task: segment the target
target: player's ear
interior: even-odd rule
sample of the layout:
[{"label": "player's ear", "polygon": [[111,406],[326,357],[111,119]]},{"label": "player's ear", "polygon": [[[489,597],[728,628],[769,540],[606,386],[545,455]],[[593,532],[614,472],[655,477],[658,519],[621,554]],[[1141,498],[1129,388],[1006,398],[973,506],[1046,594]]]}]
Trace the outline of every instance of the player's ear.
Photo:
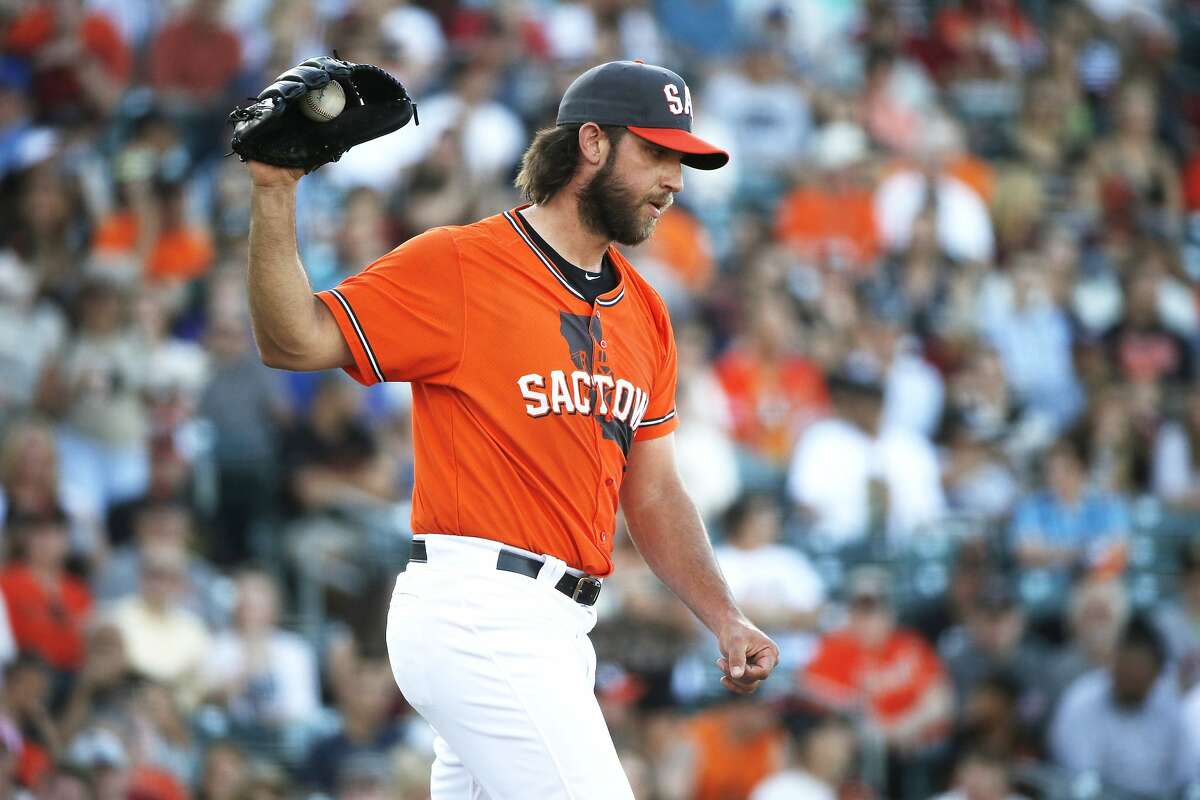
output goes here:
[{"label": "player's ear", "polygon": [[588,122],[581,125],[578,135],[578,142],[581,156],[585,163],[600,167],[605,161],[612,143],[597,123]]}]

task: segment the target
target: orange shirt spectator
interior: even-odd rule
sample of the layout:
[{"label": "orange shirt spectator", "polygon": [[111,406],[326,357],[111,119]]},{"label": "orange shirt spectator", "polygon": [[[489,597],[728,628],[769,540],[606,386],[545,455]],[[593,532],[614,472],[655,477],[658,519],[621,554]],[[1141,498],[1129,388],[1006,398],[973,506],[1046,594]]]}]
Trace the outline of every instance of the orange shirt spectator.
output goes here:
[{"label": "orange shirt spectator", "polygon": [[715,364],[715,372],[729,400],[735,441],[763,459],[782,468],[788,463],[796,437],[804,427],[827,412],[829,398],[822,371],[816,363],[790,349],[800,336],[787,303],[769,296],[749,310],[751,330],[749,336],[729,349]]},{"label": "orange shirt spectator", "polygon": [[931,646],[916,633],[898,628],[887,598],[887,573],[874,567],[858,569],[850,578],[850,620],[845,629],[828,635],[822,640],[814,657],[805,668],[801,681],[812,698],[836,709],[863,708],[881,729],[889,744],[910,747],[934,743],[946,733],[952,710],[948,680],[939,658]]},{"label": "orange shirt spectator", "polygon": [[647,257],[670,268],[679,283],[693,293],[699,294],[708,288],[715,273],[715,264],[711,241],[705,228],[691,213],[677,206],[663,215],[650,239],[646,243]]},{"label": "orange shirt spectator", "polygon": [[865,187],[851,186],[840,188],[823,184],[799,187],[783,199],[779,206],[775,221],[776,237],[805,257],[824,263],[843,264],[860,273],[877,259],[882,249],[874,212],[873,191]]},{"label": "orange shirt spectator", "polygon": [[789,246],[805,259],[838,268],[846,268],[860,275],[868,273],[882,252],[882,244],[874,208],[874,186],[862,167],[869,153],[869,139],[860,126],[848,122],[834,122],[826,125],[815,135],[810,154],[817,173],[814,180],[798,187],[781,201],[775,217],[775,237]]},{"label": "orange shirt spectator", "polygon": [[0,588],[8,607],[13,634],[19,649],[37,654],[56,670],[73,671],[81,665],[84,653],[83,628],[92,604],[90,592],[82,582],[65,573],[64,564],[68,547],[65,519],[60,514],[35,517],[20,516],[9,524],[9,530],[25,557],[0,571]]},{"label": "orange shirt spectator", "polygon": [[[164,228],[155,239],[145,259],[144,269],[146,277],[156,280],[189,280],[205,273],[214,261],[215,253],[211,240],[205,232],[187,225],[180,219]],[[127,210],[115,212],[100,223],[93,237],[93,251],[102,261],[106,258],[122,259],[136,256],[139,232],[139,221],[136,213]]]},{"label": "orange shirt spectator", "polygon": [[[3,39],[5,49],[12,54],[29,59],[34,69],[34,94],[41,109],[52,115],[59,111],[73,114],[77,107],[99,99],[98,92],[110,99],[119,98],[120,90],[128,81],[133,67],[132,56],[115,25],[103,13],[87,12],[82,3],[55,3],[43,2],[35,5],[13,20]],[[101,73],[108,90],[98,86],[94,80],[97,72]]]},{"label": "orange shirt spectator", "polygon": [[781,769],[785,762],[786,733],[769,712],[758,704],[743,700],[694,716],[687,725],[687,735],[694,750],[694,772],[690,797],[694,800],[745,800],[763,779]]}]

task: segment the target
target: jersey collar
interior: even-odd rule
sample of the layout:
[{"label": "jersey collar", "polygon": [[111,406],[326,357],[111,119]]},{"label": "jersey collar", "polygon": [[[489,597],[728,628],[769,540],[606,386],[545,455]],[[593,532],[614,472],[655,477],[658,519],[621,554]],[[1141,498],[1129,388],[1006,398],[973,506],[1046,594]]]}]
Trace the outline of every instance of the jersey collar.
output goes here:
[{"label": "jersey collar", "polygon": [[[529,234],[522,219],[516,212],[529,208],[531,204],[525,204],[504,212],[503,215],[519,237],[565,291],[578,301],[590,305],[589,301],[571,285],[570,281],[559,270],[552,259],[540,248]],[[624,269],[615,247],[610,244],[608,254],[617,274],[617,285],[608,292],[597,296],[594,304],[604,307],[615,306],[624,296]]]}]

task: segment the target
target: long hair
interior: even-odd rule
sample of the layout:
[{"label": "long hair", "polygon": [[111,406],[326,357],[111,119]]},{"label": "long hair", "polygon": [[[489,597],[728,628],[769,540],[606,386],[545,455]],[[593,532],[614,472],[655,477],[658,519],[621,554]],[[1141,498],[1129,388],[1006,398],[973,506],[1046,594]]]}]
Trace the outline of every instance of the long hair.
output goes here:
[{"label": "long hair", "polygon": [[[538,131],[522,157],[521,166],[514,183],[528,201],[535,204],[543,204],[549,201],[569,183],[575,174],[579,159],[578,133],[583,124],[572,124],[545,128]],[[615,147],[626,130],[623,126],[600,126]]]}]

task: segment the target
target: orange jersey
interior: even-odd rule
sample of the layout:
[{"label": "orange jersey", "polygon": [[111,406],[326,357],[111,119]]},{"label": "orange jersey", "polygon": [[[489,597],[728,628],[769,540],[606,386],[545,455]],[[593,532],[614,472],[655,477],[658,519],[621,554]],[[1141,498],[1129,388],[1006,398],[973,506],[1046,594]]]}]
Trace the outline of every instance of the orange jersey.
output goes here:
[{"label": "orange jersey", "polygon": [[609,574],[616,508],[630,444],[664,435],[675,429],[676,350],[665,303],[614,247],[607,252],[620,278],[616,287],[589,304],[535,243],[515,210],[465,226],[434,228],[408,241],[334,289],[318,294],[334,315],[355,359],[346,372],[364,384],[386,381],[412,381],[415,477],[411,525],[415,533],[449,533],[491,539],[534,552],[550,554],[593,575]]}]

